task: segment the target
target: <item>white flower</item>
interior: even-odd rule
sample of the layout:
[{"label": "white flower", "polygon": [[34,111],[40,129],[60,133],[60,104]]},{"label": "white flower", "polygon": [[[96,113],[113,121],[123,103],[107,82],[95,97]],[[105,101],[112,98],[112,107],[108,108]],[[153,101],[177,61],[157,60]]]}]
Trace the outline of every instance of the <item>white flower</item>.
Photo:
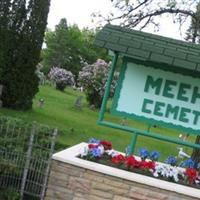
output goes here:
[{"label": "white flower", "polygon": [[118,155],[119,153],[117,151],[111,150],[106,150],[105,153],[107,153],[109,156],[114,157]]},{"label": "white flower", "polygon": [[101,155],[104,154],[104,149],[103,145],[99,145],[98,148],[99,150],[100,148]]},{"label": "white flower", "polygon": [[183,176],[183,174],[182,170],[174,166],[174,167],[170,165],[165,164],[157,163],[157,166],[156,164],[155,170],[153,174],[154,177],[158,177],[160,175],[163,177],[167,178],[171,178],[176,182],[180,181],[179,180],[178,176],[181,175]]}]

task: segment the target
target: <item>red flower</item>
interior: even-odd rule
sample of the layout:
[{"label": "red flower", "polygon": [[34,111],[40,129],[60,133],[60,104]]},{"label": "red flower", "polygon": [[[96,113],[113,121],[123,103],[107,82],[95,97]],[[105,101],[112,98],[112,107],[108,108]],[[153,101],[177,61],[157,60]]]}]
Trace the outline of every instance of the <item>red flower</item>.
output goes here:
[{"label": "red flower", "polygon": [[188,176],[189,182],[192,184],[195,180],[197,177],[197,173],[196,169],[192,168],[187,168],[185,172],[186,176]]},{"label": "red flower", "polygon": [[91,149],[99,147],[98,146],[98,144],[88,144],[88,148]]},{"label": "red flower", "polygon": [[151,161],[143,161],[143,159],[140,163],[140,168],[143,169],[153,169],[154,171],[155,167],[155,162]]},{"label": "red flower", "polygon": [[127,166],[128,167],[139,167],[140,164],[139,161],[136,160],[134,156],[128,156],[127,158],[126,156],[125,163]]},{"label": "red flower", "polygon": [[111,150],[112,148],[112,143],[108,141],[103,140],[99,142],[101,143],[99,144],[103,145],[104,149],[107,150]]},{"label": "red flower", "polygon": [[111,162],[114,164],[118,164],[124,161],[125,161],[125,157],[121,154],[118,154],[118,155],[112,158]]}]

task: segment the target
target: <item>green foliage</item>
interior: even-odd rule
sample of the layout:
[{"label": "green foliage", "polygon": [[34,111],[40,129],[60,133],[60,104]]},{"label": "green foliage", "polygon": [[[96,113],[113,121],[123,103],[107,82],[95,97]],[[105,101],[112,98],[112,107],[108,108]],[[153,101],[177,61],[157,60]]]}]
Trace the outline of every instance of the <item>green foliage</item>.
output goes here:
[{"label": "green foliage", "polygon": [[0,192],[0,199],[3,200],[19,200],[20,199],[20,195],[19,192],[17,192],[12,189],[6,188],[8,189],[1,189]]},{"label": "green foliage", "polygon": [[5,107],[23,110],[30,109],[32,106],[32,100],[35,95],[38,91],[38,79],[35,73],[37,63],[39,62],[41,45],[42,47],[44,33],[47,21],[47,17],[49,9],[49,4],[50,0],[43,0],[35,1],[37,0],[24,1],[18,0],[14,1],[8,0],[1,1],[0,9],[0,36],[1,40],[0,53],[0,70],[1,78],[0,83],[4,86],[2,98],[3,102],[3,106]]},{"label": "green foliage", "polygon": [[99,56],[104,58],[107,57],[106,51],[95,47],[93,45],[95,34],[94,32],[87,29],[80,30],[77,25],[68,26],[65,18],[63,18],[56,27],[55,31],[47,30],[45,37],[46,48],[42,52],[41,56],[43,60],[42,62],[44,66],[43,71],[47,74],[51,67],[57,67],[66,69],[70,71],[77,76],[79,71],[82,67],[84,62],[90,63],[95,61]]},{"label": "green foliage", "polygon": [[50,31],[49,29],[46,33],[45,38],[45,42],[47,46],[47,48],[43,50],[42,56],[43,60],[43,64],[46,72],[47,71],[52,67],[55,67],[64,68],[70,71],[74,74],[81,68],[80,64],[81,60],[80,52],[82,41],[81,33],[77,26],[68,27],[66,20],[67,19],[61,19],[60,23],[57,25],[55,31]]}]

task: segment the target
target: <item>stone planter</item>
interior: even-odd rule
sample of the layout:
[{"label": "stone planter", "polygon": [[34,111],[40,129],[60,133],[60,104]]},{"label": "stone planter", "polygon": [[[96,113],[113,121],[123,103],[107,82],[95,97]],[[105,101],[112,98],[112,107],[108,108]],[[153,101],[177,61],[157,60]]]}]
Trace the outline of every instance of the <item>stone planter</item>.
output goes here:
[{"label": "stone planter", "polygon": [[45,200],[102,200],[106,199],[115,200],[186,200],[195,200],[200,199],[200,190],[170,182],[164,181],[150,177],[118,169],[77,158],[79,151],[86,143],[82,143],[53,155],[53,161]]}]

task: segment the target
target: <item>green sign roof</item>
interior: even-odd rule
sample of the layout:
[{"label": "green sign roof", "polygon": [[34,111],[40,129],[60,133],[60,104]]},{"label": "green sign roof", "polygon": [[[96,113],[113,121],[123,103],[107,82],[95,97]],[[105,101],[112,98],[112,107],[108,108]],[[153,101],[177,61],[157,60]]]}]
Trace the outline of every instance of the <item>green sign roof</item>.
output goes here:
[{"label": "green sign roof", "polygon": [[171,66],[199,72],[200,74],[200,45],[169,38],[148,33],[134,30],[112,25],[106,25],[97,35],[95,42],[96,45],[102,47],[112,50],[119,53],[123,56],[130,57],[138,60],[152,62],[160,63]]}]

